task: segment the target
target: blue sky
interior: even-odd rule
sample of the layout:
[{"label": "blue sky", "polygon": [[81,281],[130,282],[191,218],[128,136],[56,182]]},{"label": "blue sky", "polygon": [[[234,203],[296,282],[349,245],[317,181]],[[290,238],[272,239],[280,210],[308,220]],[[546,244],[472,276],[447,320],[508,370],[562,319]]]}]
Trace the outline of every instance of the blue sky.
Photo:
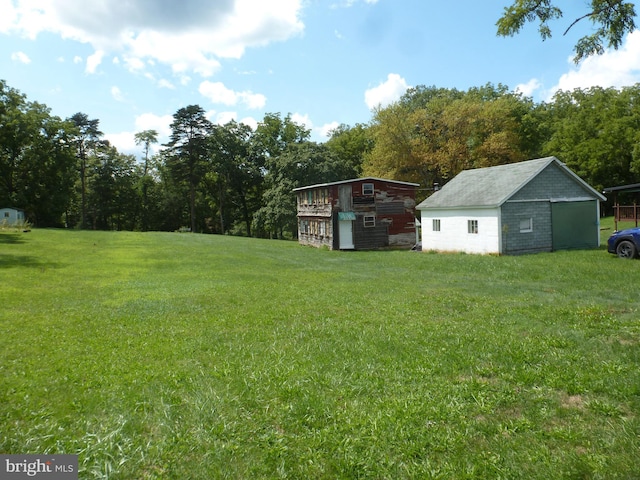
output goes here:
[{"label": "blue sky", "polygon": [[459,0],[453,3],[436,0],[81,0],[0,0],[0,78],[29,97],[50,107],[53,114],[65,118],[79,111],[99,120],[102,132],[121,152],[141,154],[133,141],[133,133],[152,128],[160,132],[160,142],[166,142],[172,115],[181,107],[198,103],[213,122],[222,123],[234,119],[254,126],[269,112],[288,114],[312,130],[312,140],[324,141],[329,130],[340,124],[369,123],[373,107],[396,101],[408,87],[420,85],[465,89],[490,83],[502,83],[542,102],[559,89],[633,85],[640,80],[640,33],[629,34],[620,50],[588,59],[577,66],[570,61],[575,40],[590,31],[590,24],[582,21],[565,36],[561,34],[572,21],[587,11],[586,0],[558,0],[558,6],[566,8],[564,18],[552,24],[555,36],[542,43],[534,25],[527,26],[521,34],[511,38],[497,38],[495,23],[511,0]]}]

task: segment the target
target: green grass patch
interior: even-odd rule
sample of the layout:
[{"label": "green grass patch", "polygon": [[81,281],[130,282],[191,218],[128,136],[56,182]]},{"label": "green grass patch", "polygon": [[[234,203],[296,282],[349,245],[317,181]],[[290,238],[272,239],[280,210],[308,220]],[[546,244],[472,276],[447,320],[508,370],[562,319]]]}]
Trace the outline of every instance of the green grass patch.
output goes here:
[{"label": "green grass patch", "polygon": [[78,453],[82,478],[140,479],[163,478],[470,478],[637,478],[640,446],[640,289],[640,261],[621,261],[603,249],[509,257],[405,252],[338,252],[302,247],[295,243],[231,237],[161,233],[88,232],[35,229],[29,233],[1,232],[0,242],[0,453]]}]

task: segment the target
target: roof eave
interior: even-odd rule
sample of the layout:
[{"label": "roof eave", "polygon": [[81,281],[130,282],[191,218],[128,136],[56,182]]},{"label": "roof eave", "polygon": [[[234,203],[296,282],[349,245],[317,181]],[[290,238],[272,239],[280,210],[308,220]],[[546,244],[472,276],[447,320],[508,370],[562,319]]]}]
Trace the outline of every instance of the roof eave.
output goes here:
[{"label": "roof eave", "polygon": [[360,182],[369,180],[376,181],[387,182],[404,185],[416,187],[420,187],[420,184],[416,183],[400,181],[375,177],[362,177],[358,178],[332,182],[322,183],[294,188],[292,191],[297,191],[330,186],[349,183]]},{"label": "roof eave", "polygon": [[451,211],[464,209],[469,210],[492,209],[500,208],[501,204],[471,205],[464,205],[442,206],[422,206],[420,205],[416,206],[416,210],[446,210]]}]

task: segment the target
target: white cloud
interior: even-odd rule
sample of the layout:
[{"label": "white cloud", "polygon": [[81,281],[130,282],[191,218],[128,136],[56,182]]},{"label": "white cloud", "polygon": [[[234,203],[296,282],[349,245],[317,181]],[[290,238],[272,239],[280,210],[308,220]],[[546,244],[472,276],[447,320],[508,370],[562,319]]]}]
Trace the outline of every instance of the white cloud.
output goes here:
[{"label": "white cloud", "polygon": [[[358,0],[342,0],[338,3],[331,4],[331,8],[349,8],[353,6],[354,4],[358,3]],[[379,1],[377,0],[363,0],[364,3],[369,4],[375,4]]]},{"label": "white cloud", "polygon": [[117,101],[122,101],[125,99],[124,98],[121,91],[117,86],[113,86],[112,88],[111,86],[111,94],[113,98]]},{"label": "white cloud", "polygon": [[377,86],[365,91],[365,102],[370,109],[375,108],[379,106],[384,107],[394,102],[399,100],[409,87],[404,78],[400,77],[400,75],[391,73],[387,75],[387,80]]},{"label": "white cloud", "polygon": [[137,57],[125,56],[124,59],[124,63],[129,71],[134,73],[139,72],[144,70],[146,66],[143,60]]},{"label": "white cloud", "polygon": [[334,121],[335,122],[328,123],[321,126],[316,129],[321,136],[327,138],[327,140],[330,136],[330,132],[335,129],[340,125],[338,122]]},{"label": "white cloud", "polygon": [[310,118],[308,114],[304,114],[304,115],[297,113],[293,113],[291,116],[291,120],[295,123],[301,125],[302,125],[306,128],[312,130],[313,128],[313,123]]},{"label": "white cloud", "polygon": [[83,62],[83,61],[82,57],[78,56],[74,56],[73,61],[74,64],[78,64]]},{"label": "white cloud", "polygon": [[323,142],[328,139],[330,131],[339,126],[339,122],[332,122],[319,126],[315,126],[308,114],[293,113],[291,116],[291,120],[295,123],[302,126],[306,129],[310,130],[310,137],[312,141]]},{"label": "white cloud", "polygon": [[23,52],[19,51],[11,54],[11,59],[14,61],[25,64],[31,64],[31,59]]},{"label": "white cloud", "polygon": [[537,79],[535,78],[530,80],[526,83],[517,85],[514,90],[520,93],[525,96],[530,97],[537,91],[542,87],[542,83]]},{"label": "white cloud", "polygon": [[160,79],[158,82],[158,87],[163,88],[171,89],[175,89],[176,87],[169,81],[165,79]]},{"label": "white cloud", "polygon": [[212,122],[219,125],[224,125],[232,121],[237,119],[237,112],[229,111],[225,111],[227,112],[220,112],[215,115],[215,119],[212,119]]},{"label": "white cloud", "polygon": [[557,84],[549,90],[549,100],[558,90],[569,91],[579,88],[587,88],[595,86],[599,86],[604,88],[613,87],[619,88],[625,86],[633,85],[640,82],[640,31],[636,30],[627,36],[620,50],[609,50],[602,55],[590,56],[577,66],[573,66],[572,61],[568,60],[572,65],[569,71],[561,76]]},{"label": "white cloud", "polygon": [[85,71],[86,73],[91,74],[95,73],[97,68],[101,63],[104,56],[104,52],[98,49],[94,54],[90,55],[87,59]]},{"label": "white cloud", "polygon": [[199,93],[215,104],[222,104],[232,106],[241,103],[250,109],[259,109],[264,107],[266,103],[266,97],[261,94],[256,94],[250,91],[236,92],[224,86],[223,82],[215,82],[205,81],[200,84],[199,89]]},{"label": "white cloud", "polygon": [[258,121],[255,118],[251,117],[245,117],[238,122],[242,123],[250,127],[251,127],[251,129],[255,131],[258,125]]},{"label": "white cloud", "polygon": [[233,90],[226,88],[222,82],[213,82],[205,81],[200,84],[199,89],[200,94],[209,99],[212,103],[228,105],[233,105],[237,103],[237,95]]},{"label": "white cloud", "polygon": [[135,122],[135,130],[131,132],[105,133],[104,137],[121,153],[140,155],[143,148],[135,143],[135,133],[147,130],[156,130],[158,133],[158,143],[151,145],[151,152],[156,153],[162,148],[162,144],[167,143],[171,133],[170,125],[173,121],[173,115],[165,115],[159,116],[152,113],[146,113],[136,117]]},{"label": "white cloud", "polygon": [[10,4],[2,7],[2,15],[0,15],[0,32],[9,32],[12,28],[14,24],[18,22],[17,11],[13,6]]},{"label": "white cloud", "polygon": [[173,33],[157,31],[143,31],[138,36],[127,39],[124,46],[128,52],[126,60],[127,64],[136,69],[144,68],[146,59],[155,60],[160,63],[170,65],[175,74],[180,74],[192,71],[206,77],[213,75],[220,67],[219,60],[210,57],[212,52],[206,50],[206,43],[213,41],[205,34],[186,32],[178,39]]},{"label": "white cloud", "polygon": [[263,108],[266,104],[266,97],[261,94],[255,94],[249,91],[245,92],[240,92],[239,94],[240,98],[247,108],[252,109],[258,109]]},{"label": "white cloud", "polygon": [[171,128],[170,126],[173,121],[173,115],[165,115],[159,116],[152,113],[144,113],[144,114],[137,116],[135,120],[135,124],[136,132],[147,130],[156,130],[158,133],[160,142],[167,138],[171,135]]},{"label": "white cloud", "polygon": [[[303,32],[304,25],[300,18],[303,0],[279,0],[277,8],[262,0],[191,0],[185,9],[185,3],[168,0],[138,0],[134,2],[114,2],[106,0],[87,1],[83,0],[13,0],[2,2],[0,33],[16,34],[33,39],[41,32],[50,32],[64,38],[91,45],[94,50],[129,58],[128,65],[138,66],[134,59],[144,62],[151,60],[170,65],[178,76],[192,71],[203,76],[210,76],[220,67],[219,58],[240,58],[246,49],[288,39]],[[99,64],[97,56],[92,63],[86,67],[89,72]]]},{"label": "white cloud", "polygon": [[130,132],[122,132],[120,133],[107,133],[103,136],[121,153],[132,153],[140,149],[135,145],[134,133]]}]

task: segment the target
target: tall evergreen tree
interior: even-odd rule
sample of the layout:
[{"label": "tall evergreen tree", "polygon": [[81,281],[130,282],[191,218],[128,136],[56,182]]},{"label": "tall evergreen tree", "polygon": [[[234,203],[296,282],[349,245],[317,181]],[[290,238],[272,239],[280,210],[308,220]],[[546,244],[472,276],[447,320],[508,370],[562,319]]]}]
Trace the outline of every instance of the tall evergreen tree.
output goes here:
[{"label": "tall evergreen tree", "polygon": [[87,114],[79,112],[68,119],[76,126],[76,133],[74,141],[76,148],[76,156],[78,160],[78,167],[80,179],[81,200],[80,213],[80,228],[87,228],[87,186],[88,164],[90,156],[94,154],[105,143],[100,140],[103,134],[99,129],[99,119],[89,119]]},{"label": "tall evergreen tree", "polygon": [[151,169],[150,158],[150,151],[151,145],[158,143],[158,131],[151,129],[136,133],[134,137],[136,145],[143,145],[144,151],[143,165],[142,174],[139,179],[140,202],[140,225],[142,230],[145,231],[149,229],[150,219],[150,212],[151,208],[149,200],[149,191],[152,187],[154,180],[149,175]]},{"label": "tall evergreen tree", "polygon": [[208,160],[210,152],[208,139],[212,129],[212,124],[206,117],[203,109],[197,105],[191,105],[180,109],[173,116],[174,120],[171,125],[172,131],[165,155],[167,168],[174,180],[183,183],[187,186],[190,223],[191,232],[196,232],[198,224],[196,217],[196,193],[202,179],[207,172]]}]

